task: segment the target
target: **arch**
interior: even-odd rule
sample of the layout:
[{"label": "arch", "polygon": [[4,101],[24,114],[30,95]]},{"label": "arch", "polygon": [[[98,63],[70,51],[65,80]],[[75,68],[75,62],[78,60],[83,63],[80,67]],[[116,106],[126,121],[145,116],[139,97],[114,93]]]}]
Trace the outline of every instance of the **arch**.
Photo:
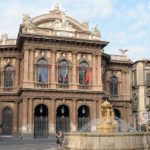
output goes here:
[{"label": "arch", "polygon": [[63,59],[64,60],[60,60],[58,63],[58,83],[64,84],[68,84],[69,82],[69,64],[67,60]]},{"label": "arch", "polygon": [[48,81],[48,63],[46,59],[45,58],[41,58],[37,61],[36,74],[36,80],[39,84],[40,83],[46,84]]},{"label": "arch", "polygon": [[116,96],[114,95],[118,95],[118,78],[117,77],[113,75],[111,78],[110,83],[110,94]]},{"label": "arch", "polygon": [[5,67],[4,70],[4,86],[7,87],[12,87],[13,85],[13,67],[10,65],[9,65]]},{"label": "arch", "polygon": [[81,61],[83,62],[80,62],[79,67],[79,84],[84,85],[85,85],[89,84],[90,76],[90,72],[88,68],[89,68],[89,64],[85,61]]},{"label": "arch", "polygon": [[91,130],[91,126],[89,122],[90,122],[90,108],[86,105],[81,105],[78,109],[78,130],[81,131],[90,131]]},{"label": "arch", "polygon": [[11,108],[7,107],[5,107],[2,112],[2,134],[7,135],[12,135],[13,123],[13,113]]},{"label": "arch", "polygon": [[36,106],[34,110],[34,138],[47,138],[48,136],[48,110],[47,106],[43,104],[40,104]]},{"label": "arch", "polygon": [[62,131],[66,132],[70,131],[70,116],[69,107],[66,105],[62,105],[58,106],[58,107],[56,111],[56,131],[62,130]]}]

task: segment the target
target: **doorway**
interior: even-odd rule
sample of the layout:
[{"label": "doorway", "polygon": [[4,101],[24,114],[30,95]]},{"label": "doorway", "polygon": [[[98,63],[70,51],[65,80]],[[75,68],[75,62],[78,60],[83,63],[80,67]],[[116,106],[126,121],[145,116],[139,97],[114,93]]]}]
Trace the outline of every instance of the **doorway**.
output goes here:
[{"label": "doorway", "polygon": [[35,108],[34,117],[34,138],[47,138],[48,136],[48,109],[46,105],[41,104],[39,105]]},{"label": "doorway", "polygon": [[13,119],[13,114],[11,109],[7,107],[3,109],[2,116],[2,134],[5,135],[12,135],[12,131]]}]

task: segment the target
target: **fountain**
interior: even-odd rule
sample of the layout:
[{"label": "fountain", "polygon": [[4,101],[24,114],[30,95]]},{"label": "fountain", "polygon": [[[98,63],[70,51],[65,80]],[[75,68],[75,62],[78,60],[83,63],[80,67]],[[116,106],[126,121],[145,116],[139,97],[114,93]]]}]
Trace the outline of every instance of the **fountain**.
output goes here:
[{"label": "fountain", "polygon": [[117,122],[115,120],[114,116],[114,112],[112,108],[112,106],[107,100],[105,101],[101,104],[100,109],[101,110],[100,113],[100,117],[99,122],[97,126],[97,131],[100,133],[112,133],[117,131]]},{"label": "fountain", "polygon": [[[74,150],[138,150],[149,150],[150,148],[150,133],[134,132],[133,128],[131,133],[131,129],[126,123],[115,117],[114,118],[114,113],[112,107],[112,106],[106,99],[100,106],[100,118],[91,122],[87,123],[83,128],[84,131],[88,131],[88,132],[67,133],[66,134],[66,140],[67,142],[65,146],[65,149]],[[92,127],[91,132],[87,129],[92,125]]]}]

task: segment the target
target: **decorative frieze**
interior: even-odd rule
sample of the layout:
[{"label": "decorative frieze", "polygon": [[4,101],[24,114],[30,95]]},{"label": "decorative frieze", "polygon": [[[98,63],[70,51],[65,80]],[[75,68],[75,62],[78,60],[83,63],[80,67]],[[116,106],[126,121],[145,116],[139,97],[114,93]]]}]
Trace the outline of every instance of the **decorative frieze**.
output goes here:
[{"label": "decorative frieze", "polygon": [[0,66],[3,67],[8,66],[6,65],[11,65],[15,66],[16,64],[16,58],[1,58],[0,61]]}]

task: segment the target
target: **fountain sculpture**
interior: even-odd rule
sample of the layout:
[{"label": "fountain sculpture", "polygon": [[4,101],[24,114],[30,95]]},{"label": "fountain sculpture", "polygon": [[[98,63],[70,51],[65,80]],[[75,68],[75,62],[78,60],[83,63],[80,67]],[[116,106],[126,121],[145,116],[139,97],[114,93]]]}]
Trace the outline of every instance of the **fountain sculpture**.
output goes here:
[{"label": "fountain sculpture", "polygon": [[112,108],[112,106],[107,100],[103,102],[100,106],[100,117],[99,122],[97,126],[97,130],[95,131],[98,131],[100,133],[113,133],[117,131],[117,122],[115,120],[114,116],[114,112]]},{"label": "fountain sculpture", "polygon": [[112,106],[106,99],[100,106],[100,117],[98,121],[94,121],[96,124],[96,131],[86,132],[66,133],[66,138],[67,144],[66,142],[65,149],[68,150],[113,150],[137,150],[135,149],[144,150],[149,150],[150,148],[150,135],[149,133],[135,132],[127,132],[127,130],[122,130],[122,132],[118,132],[118,127],[119,129],[118,122],[114,117],[114,113],[112,107]]}]

